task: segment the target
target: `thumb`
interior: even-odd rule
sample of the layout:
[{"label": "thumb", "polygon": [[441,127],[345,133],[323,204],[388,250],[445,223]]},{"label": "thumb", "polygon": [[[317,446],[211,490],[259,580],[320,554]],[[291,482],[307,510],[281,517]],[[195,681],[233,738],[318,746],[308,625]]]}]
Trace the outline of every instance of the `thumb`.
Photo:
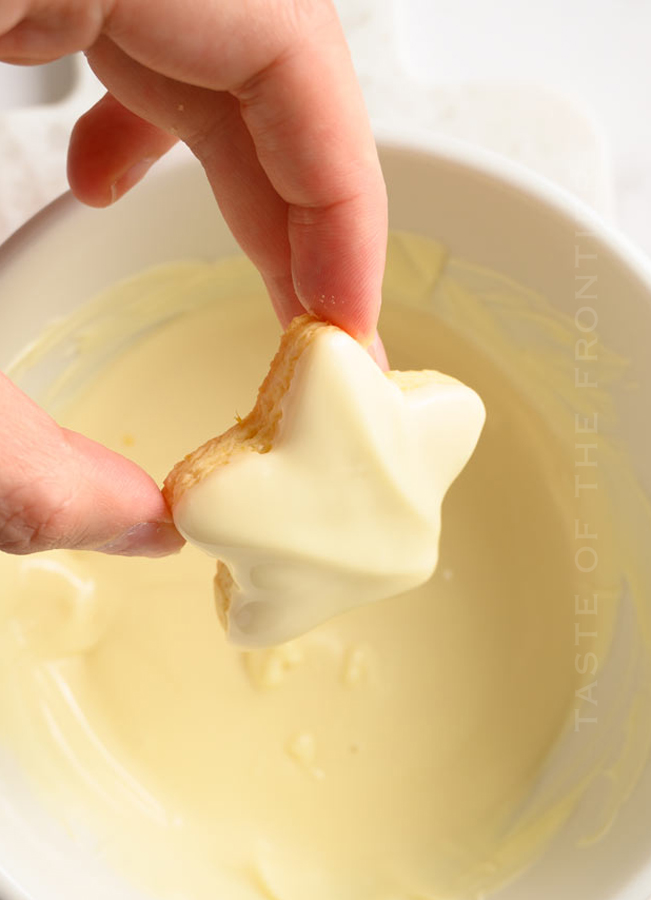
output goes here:
[{"label": "thumb", "polygon": [[0,375],[0,550],[20,554],[56,548],[93,549],[123,555],[164,556],[181,548],[183,541],[173,525],[169,510],[155,482],[134,463],[82,435],[63,429],[4,376]]}]

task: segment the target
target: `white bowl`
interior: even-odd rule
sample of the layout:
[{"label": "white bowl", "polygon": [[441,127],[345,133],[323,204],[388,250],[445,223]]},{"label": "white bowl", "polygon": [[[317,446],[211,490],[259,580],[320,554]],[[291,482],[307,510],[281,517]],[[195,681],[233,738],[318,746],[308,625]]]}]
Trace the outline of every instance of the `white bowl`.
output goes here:
[{"label": "white bowl", "polygon": [[[553,185],[493,155],[421,134],[382,139],[382,161],[389,191],[391,227],[440,240],[453,254],[502,273],[545,296],[559,311],[575,316],[576,251],[594,254],[592,270],[598,277],[599,331],[609,346],[630,360],[640,392],[617,397],[622,441],[628,446],[638,479],[648,493],[651,488],[651,418],[640,405],[640,397],[651,407],[651,263],[593,212]],[[45,209],[0,248],[0,364],[4,367],[56,316],[64,316],[113,283],[148,266],[182,258],[212,259],[237,252],[236,244],[222,220],[199,166],[178,152],[169,163],[159,166],[129,195],[105,211],[90,210],[67,194]],[[592,819],[591,804],[585,801],[541,857],[521,878],[498,893],[501,900],[644,900],[651,891],[651,765],[647,765],[633,793],[606,836],[592,846],[577,848],[575,838]],[[0,896],[5,900],[72,900],[115,896],[115,888],[92,860],[70,844],[31,795],[0,744]]]}]

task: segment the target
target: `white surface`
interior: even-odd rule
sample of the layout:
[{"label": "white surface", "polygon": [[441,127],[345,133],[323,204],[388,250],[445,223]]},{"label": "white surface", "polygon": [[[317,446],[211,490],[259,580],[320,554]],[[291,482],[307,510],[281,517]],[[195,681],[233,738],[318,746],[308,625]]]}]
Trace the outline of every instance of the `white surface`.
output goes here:
[{"label": "white surface", "polygon": [[399,56],[406,71],[416,78],[438,84],[457,84],[468,81],[538,84],[574,96],[589,107],[603,127],[610,151],[616,214],[621,228],[651,253],[651,60],[648,52],[651,40],[651,4],[646,0],[551,0],[531,4],[517,0],[408,0],[397,5],[397,25]]},{"label": "white surface", "polygon": [[[525,83],[520,76],[496,81],[488,68],[484,77],[479,54],[479,74],[439,75],[438,59],[431,51],[431,35],[436,32],[439,5],[423,0],[418,11],[414,7],[415,0],[337,0],[372,118],[401,128],[424,127],[434,133],[460,138],[493,150],[528,166],[568,189],[606,215],[612,215],[612,193],[605,138],[600,124],[585,104],[565,91],[549,88],[543,79],[539,84]],[[449,50],[453,58],[463,58],[469,11],[461,9],[451,17],[459,32]],[[418,47],[422,50],[419,68],[413,64]]]},{"label": "white surface", "polygon": [[[643,0],[551,0],[534,8],[517,0],[390,0],[337,0],[373,119],[396,126],[423,126],[435,132],[460,137],[517,159],[568,188],[609,216],[615,211],[623,230],[651,252],[651,121],[644,107],[651,85],[651,73],[646,46],[651,33],[651,4]],[[78,78],[85,88],[59,103],[33,107],[34,100],[55,100],[61,80],[69,77],[69,72],[59,72],[53,88],[51,70],[44,75],[45,87],[35,84],[35,70],[11,70],[0,64],[0,241],[43,204],[65,189],[65,149],[69,132],[77,115],[102,91],[88,78]],[[613,149],[612,177],[608,163],[608,148]]]}]

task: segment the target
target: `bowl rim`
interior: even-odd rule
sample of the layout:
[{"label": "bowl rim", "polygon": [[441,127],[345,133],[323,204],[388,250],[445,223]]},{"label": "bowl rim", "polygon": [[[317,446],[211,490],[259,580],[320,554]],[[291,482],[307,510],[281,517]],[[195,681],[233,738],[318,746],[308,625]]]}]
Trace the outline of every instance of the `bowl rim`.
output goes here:
[{"label": "bowl rim", "polygon": [[486,175],[507,188],[512,188],[552,212],[574,222],[584,232],[606,244],[645,284],[651,291],[651,256],[632,239],[625,234],[616,222],[609,219],[571,191],[525,165],[504,155],[461,139],[445,135],[439,135],[418,127],[401,128],[398,136],[395,127],[378,122],[373,127],[379,151],[385,150],[423,154],[474,173]]},{"label": "bowl rim", "polygon": [[[578,231],[585,232],[608,247],[628,269],[634,272],[651,293],[651,256],[624,233],[616,223],[610,221],[579,197],[532,169],[499,153],[461,139],[439,134],[417,127],[399,127],[375,120],[373,128],[379,152],[386,151],[423,155],[476,174],[487,176],[504,187],[513,189],[552,212],[574,223]],[[17,262],[30,251],[31,245],[60,221],[72,219],[90,209],[67,190],[40,209],[0,244],[0,278],[4,268]],[[146,177],[148,181],[167,171],[191,163],[200,165],[185,146],[177,145],[163,157]]]}]

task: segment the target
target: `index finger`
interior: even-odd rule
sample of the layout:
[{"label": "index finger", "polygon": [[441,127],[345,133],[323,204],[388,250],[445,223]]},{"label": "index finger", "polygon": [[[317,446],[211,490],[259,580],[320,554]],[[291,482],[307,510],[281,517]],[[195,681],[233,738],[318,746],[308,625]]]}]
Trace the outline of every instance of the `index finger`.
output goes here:
[{"label": "index finger", "polygon": [[308,310],[369,339],[374,335],[380,303],[381,280],[384,266],[387,227],[386,194],[371,129],[340,24],[334,16],[317,29],[308,32],[261,73],[231,91],[239,98],[243,117],[253,138],[259,159],[273,186],[289,205],[288,224],[294,284],[299,299]]},{"label": "index finger", "polygon": [[237,3],[185,2],[182,30],[174,0],[163,0],[154,8],[143,0],[118,0],[105,32],[119,47],[144,66],[185,83],[231,93],[238,99],[243,119],[251,135],[260,164],[276,192],[287,204],[286,224],[291,250],[291,271],[297,296],[308,311],[334,322],[362,339],[372,340],[377,322],[386,246],[387,219],[386,192],[368,117],[340,22],[330,0],[241,0]]}]

